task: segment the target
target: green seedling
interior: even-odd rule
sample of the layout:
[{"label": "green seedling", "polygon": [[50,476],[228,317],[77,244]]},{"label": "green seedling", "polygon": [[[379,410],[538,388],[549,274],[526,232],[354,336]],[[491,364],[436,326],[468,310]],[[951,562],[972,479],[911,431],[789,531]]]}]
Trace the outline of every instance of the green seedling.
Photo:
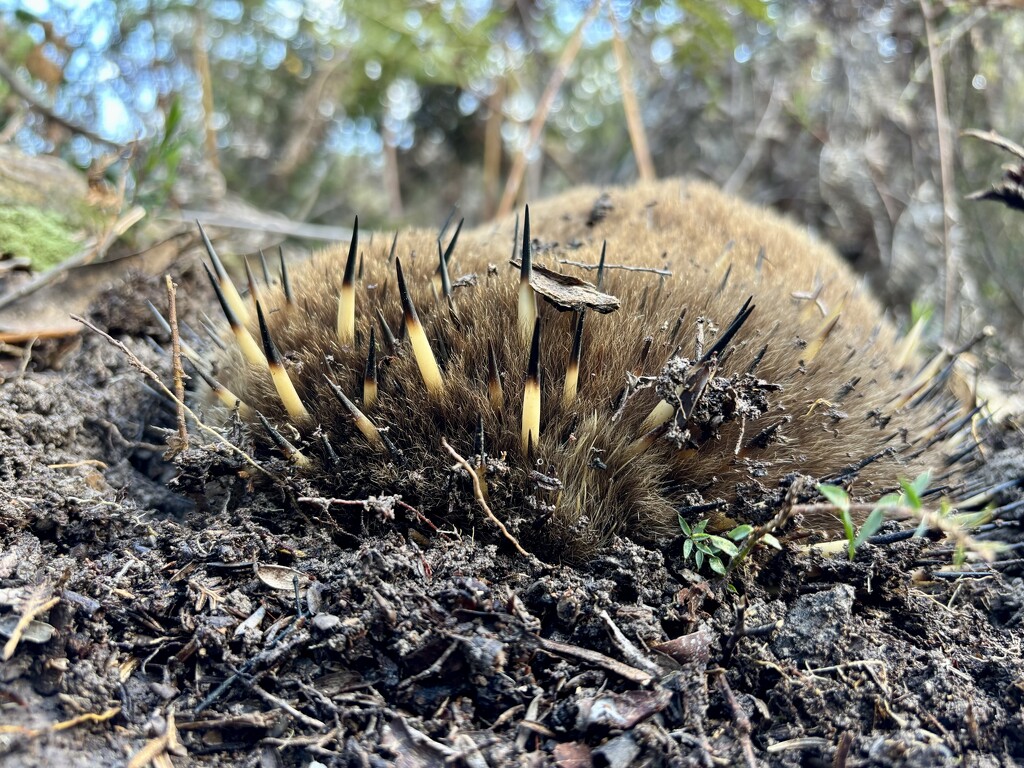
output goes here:
[{"label": "green seedling", "polygon": [[[691,526],[687,521],[679,516],[679,523],[685,537],[683,545],[683,556],[686,561],[692,557],[697,569],[701,568],[706,560],[712,571],[720,575],[725,575],[728,569],[722,557],[735,558],[740,554],[740,549],[736,544],[749,536],[754,529],[752,525],[738,525],[723,536],[706,532],[709,521],[708,517]],[[764,534],[761,540],[777,549],[781,549],[781,545],[775,537],[770,534]]]}]

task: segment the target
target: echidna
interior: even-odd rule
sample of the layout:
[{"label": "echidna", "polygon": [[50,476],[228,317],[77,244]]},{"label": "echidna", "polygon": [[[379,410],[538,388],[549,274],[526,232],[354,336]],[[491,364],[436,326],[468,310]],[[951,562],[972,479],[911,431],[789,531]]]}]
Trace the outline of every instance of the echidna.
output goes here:
[{"label": "echidna", "polygon": [[448,236],[420,230],[368,242],[354,233],[351,244],[321,252],[294,270],[274,288],[250,282],[251,299],[241,299],[210,247],[218,275],[210,274],[238,343],[216,375],[221,401],[238,408],[265,460],[288,458],[292,472],[326,496],[362,499],[374,494],[398,494],[432,520],[467,527],[474,522],[451,511],[467,508],[467,477],[442,447],[442,437],[474,466],[493,511],[525,542],[546,555],[579,559],[620,534],[648,541],[677,532],[679,511],[716,509],[734,519],[763,521],[796,473],[853,485],[866,496],[877,496],[924,467],[941,465],[942,451],[967,422],[942,386],[944,357],[918,368],[913,334],[902,340],[854,275],[832,251],[777,216],[726,196],[705,184],[672,180],[608,190],[580,188],[526,210],[518,249],[518,218]]}]

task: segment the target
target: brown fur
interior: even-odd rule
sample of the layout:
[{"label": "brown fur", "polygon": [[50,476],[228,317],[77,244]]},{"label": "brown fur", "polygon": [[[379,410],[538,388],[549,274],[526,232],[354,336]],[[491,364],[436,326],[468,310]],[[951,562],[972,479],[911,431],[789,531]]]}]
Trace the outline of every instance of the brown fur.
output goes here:
[{"label": "brown fur", "polygon": [[[542,407],[541,438],[531,463],[521,455],[520,416],[528,350],[521,339],[517,317],[518,270],[510,265],[513,225],[510,219],[462,234],[449,267],[452,281],[475,273],[476,284],[454,288],[457,322],[430,289],[437,262],[436,232],[401,232],[397,248],[414,302],[445,375],[443,395],[428,396],[406,340],[399,356],[388,356],[378,327],[379,397],[366,414],[403,453],[403,459],[373,451],[327,386],[326,375],[359,405],[368,336],[378,305],[397,336],[403,320],[393,263],[388,263],[389,237],[360,245],[365,271],[356,291],[356,349],[339,349],[336,333],[337,301],[349,245],[323,251],[292,273],[297,305],[288,307],[280,290],[262,291],[271,333],[312,420],[295,426],[313,463],[309,471],[328,494],[400,492],[435,520],[448,519],[456,490],[465,499],[465,479],[455,480],[450,459],[439,447],[442,435],[463,455],[472,455],[478,416],[482,415],[490,464],[486,478],[492,507],[528,542],[550,554],[585,555],[620,533],[648,540],[678,532],[677,508],[720,499],[733,504],[732,514],[763,518],[773,511],[734,505],[753,482],[770,492],[794,471],[822,478],[891,446],[899,454],[869,464],[855,482],[867,494],[879,493],[929,461],[904,462],[910,447],[942,412],[935,400],[896,412],[891,403],[912,384],[913,372],[894,370],[897,334],[851,272],[833,252],[777,216],[725,196],[705,184],[673,180],[607,191],[612,206],[604,219],[588,226],[588,217],[602,190],[582,187],[532,207],[535,262],[593,282],[596,273],[557,263],[559,258],[596,264],[603,239],[608,241],[608,263],[669,269],[672,277],[609,269],[603,289],[621,299],[621,309],[609,315],[587,312],[578,398],[568,410],[561,406],[562,385],[572,340],[573,312],[559,313],[540,298]],[[634,395],[613,424],[613,402],[638,364],[645,337],[654,337],[642,375],[656,377],[675,350],[693,360],[699,323],[706,317],[704,349],[710,348],[750,295],[756,307],[715,374],[736,383],[767,344],[754,376],[782,389],[768,392],[768,409],[756,419],[732,418],[682,450],[663,437],[638,456],[630,455],[644,420],[660,398],[651,388]],[[222,377],[228,388],[280,427],[289,421],[268,376],[235,356]],[[502,376],[504,408],[495,414],[488,403],[487,343],[492,342]],[[340,467],[329,466],[313,436],[319,428],[342,458]],[[813,361],[802,360],[840,305],[843,311]],[[531,469],[562,482],[560,493],[530,474]],[[777,428],[765,445],[750,444],[767,427]],[[683,308],[687,316],[674,342],[669,337]]]}]

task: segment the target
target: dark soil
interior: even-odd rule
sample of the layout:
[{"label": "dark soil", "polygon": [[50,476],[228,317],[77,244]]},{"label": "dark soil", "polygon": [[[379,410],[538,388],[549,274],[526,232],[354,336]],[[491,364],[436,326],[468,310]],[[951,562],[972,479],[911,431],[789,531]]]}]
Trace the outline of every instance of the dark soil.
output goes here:
[{"label": "dark soil", "polygon": [[[0,668],[0,761],[4,766],[235,765],[265,766],[490,765],[568,766],[691,765],[1009,766],[1024,762],[1024,583],[1012,554],[971,578],[953,573],[951,546],[924,538],[861,548],[855,561],[801,553],[793,541],[779,553],[764,547],[727,584],[689,571],[676,541],[660,552],[624,540],[581,568],[551,565],[521,557],[485,532],[451,531],[427,537],[389,527],[386,502],[340,510],[362,519],[367,535],[356,539],[315,504],[302,505],[235,468],[231,457],[196,430],[177,467],[161,457],[173,414],[117,349],[90,333],[75,351],[40,345],[28,371],[19,376],[17,358],[0,363],[0,628],[7,639],[19,617],[53,602],[35,615],[43,643],[23,638]],[[149,320],[117,315],[126,343],[168,381],[168,362],[139,339]],[[992,461],[993,483],[1019,472],[1020,454],[1008,447]],[[123,291],[103,299],[108,315]]]}]

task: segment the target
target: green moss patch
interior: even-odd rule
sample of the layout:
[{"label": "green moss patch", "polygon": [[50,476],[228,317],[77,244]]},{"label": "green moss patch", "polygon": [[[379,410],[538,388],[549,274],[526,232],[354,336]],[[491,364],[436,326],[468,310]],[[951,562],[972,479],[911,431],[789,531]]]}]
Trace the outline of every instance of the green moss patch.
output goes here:
[{"label": "green moss patch", "polygon": [[4,257],[24,257],[29,259],[34,270],[44,270],[55,266],[74,254],[80,246],[80,240],[59,215],[26,206],[0,207],[0,254]]}]

